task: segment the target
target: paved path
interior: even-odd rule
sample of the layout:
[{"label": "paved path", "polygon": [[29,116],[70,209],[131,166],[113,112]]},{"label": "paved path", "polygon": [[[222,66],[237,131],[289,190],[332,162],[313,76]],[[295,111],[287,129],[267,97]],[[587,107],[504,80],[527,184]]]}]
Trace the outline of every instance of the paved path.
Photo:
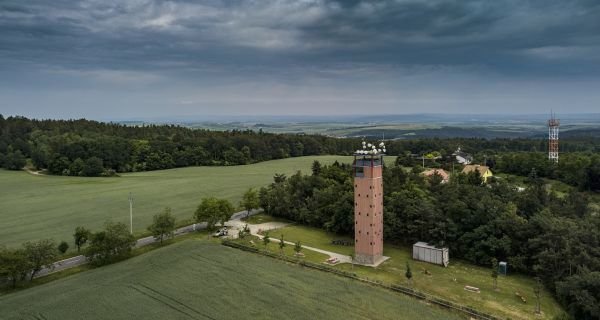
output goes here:
[{"label": "paved path", "polygon": [[[256,236],[262,239],[263,235],[259,234],[259,231],[266,231],[273,230],[285,227],[290,224],[279,222],[267,222],[269,223],[258,224],[252,225],[248,224],[251,234]],[[305,249],[321,253],[327,255],[332,258],[337,258],[339,261],[339,263],[351,263],[351,257],[349,256],[308,246],[302,245],[303,249]],[[242,229],[246,223],[238,219],[236,220],[232,219],[226,224],[237,229]],[[295,243],[287,241],[283,241],[287,244],[291,245],[295,245]],[[279,243],[279,239],[272,239],[272,242]]]},{"label": "paved path", "polygon": [[[41,277],[49,274],[85,264],[88,262],[84,255],[79,255],[70,258],[55,262],[52,268],[44,268],[36,274],[35,278]],[[176,229],[173,236],[178,236],[190,233],[196,230],[201,230],[206,228],[206,223],[198,223]],[[135,246],[136,248],[145,246],[158,241],[152,236],[142,238],[138,239]],[[246,211],[242,211],[233,214],[230,221],[240,221],[241,218],[246,216],[247,212]],[[256,210],[250,213],[250,215],[256,214],[260,211]],[[225,224],[228,225],[229,221]]]}]

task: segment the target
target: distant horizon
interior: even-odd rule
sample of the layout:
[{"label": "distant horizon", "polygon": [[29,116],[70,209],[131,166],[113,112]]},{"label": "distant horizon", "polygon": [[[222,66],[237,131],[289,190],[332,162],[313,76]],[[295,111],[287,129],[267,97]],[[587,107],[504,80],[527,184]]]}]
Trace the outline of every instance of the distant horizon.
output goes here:
[{"label": "distant horizon", "polygon": [[[550,111],[546,113],[433,113],[426,112],[420,113],[389,113],[355,114],[340,115],[334,114],[313,115],[309,114],[275,114],[253,115],[181,115],[159,116],[108,117],[104,118],[90,117],[56,117],[34,116],[19,114],[6,114],[0,113],[4,118],[13,117],[22,117],[39,120],[76,120],[83,119],[102,122],[114,122],[118,123],[135,122],[153,122],[160,123],[179,122],[183,123],[206,122],[263,122],[271,122],[302,121],[319,122],[341,122],[350,120],[356,121],[362,118],[366,121],[385,122],[386,118],[392,117],[394,119],[386,119],[391,122],[398,122],[399,118],[410,118],[418,122],[427,120],[434,121],[450,120],[459,121],[489,121],[494,119],[531,121],[538,119],[546,119],[550,117]],[[557,118],[594,121],[600,119],[600,112],[571,112],[567,113],[554,113]]]}]

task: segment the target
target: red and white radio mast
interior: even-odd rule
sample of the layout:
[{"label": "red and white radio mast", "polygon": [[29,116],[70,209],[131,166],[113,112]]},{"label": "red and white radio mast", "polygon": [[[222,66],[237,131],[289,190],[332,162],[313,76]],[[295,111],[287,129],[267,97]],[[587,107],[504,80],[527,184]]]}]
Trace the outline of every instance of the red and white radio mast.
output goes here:
[{"label": "red and white radio mast", "polygon": [[551,111],[551,117],[548,121],[549,135],[549,140],[548,147],[549,151],[548,156],[549,160],[553,161],[558,164],[559,156],[559,131],[560,121],[555,118],[555,114]]}]

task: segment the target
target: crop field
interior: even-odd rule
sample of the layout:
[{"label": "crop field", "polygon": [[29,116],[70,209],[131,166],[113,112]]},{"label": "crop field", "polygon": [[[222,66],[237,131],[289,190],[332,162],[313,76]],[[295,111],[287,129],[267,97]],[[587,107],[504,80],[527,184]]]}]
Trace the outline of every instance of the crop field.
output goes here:
[{"label": "crop field", "polygon": [[[450,264],[447,268],[427,263],[411,260],[411,249],[389,245],[385,245],[383,254],[391,258],[377,268],[354,266],[353,271],[360,276],[383,281],[387,283],[407,285],[405,276],[406,262],[410,263],[413,275],[413,288],[464,305],[468,305],[489,313],[513,319],[527,319],[534,318],[535,298],[533,293],[534,279],[525,276],[512,274],[498,277],[498,291],[494,290],[490,269],[476,266],[453,258],[450,252]],[[314,228],[293,225],[269,232],[273,239],[278,239],[282,233],[287,241],[300,241],[305,245],[343,254],[350,254],[354,247],[331,245],[331,239],[349,239],[348,237],[340,236]],[[548,292],[544,290],[541,299],[541,309],[544,315],[537,319],[551,319],[561,311],[560,307]],[[463,289],[465,285],[481,288],[481,293],[468,292]],[[343,264],[336,267],[349,271],[353,267],[348,264]],[[526,304],[515,294],[518,293],[526,298]]]},{"label": "crop field", "polygon": [[459,315],[420,302],[411,298],[334,275],[289,264],[266,257],[229,248],[204,240],[188,240],[112,265],[78,274],[36,287],[0,297],[0,313],[3,319],[240,319],[387,319],[430,319],[462,319]]},{"label": "crop field", "polygon": [[33,175],[23,171],[10,171],[0,170],[0,244],[11,246],[19,245],[23,242],[43,238],[51,238],[58,242],[64,240],[72,243],[72,234],[76,226],[84,226],[93,230],[101,228],[103,223],[108,220],[129,223],[129,209],[128,196],[131,191],[134,198],[134,233],[142,233],[151,222],[152,216],[168,206],[179,221],[190,218],[203,197],[212,196],[230,199],[236,206],[247,188],[264,186],[271,182],[275,172],[290,175],[299,170],[309,174],[312,162],[317,159],[323,163],[331,163],[336,160],[343,162],[351,162],[351,157],[335,156],[310,156],[277,160],[242,166],[214,167],[195,167],[124,174],[120,177],[102,178],[47,176]]}]

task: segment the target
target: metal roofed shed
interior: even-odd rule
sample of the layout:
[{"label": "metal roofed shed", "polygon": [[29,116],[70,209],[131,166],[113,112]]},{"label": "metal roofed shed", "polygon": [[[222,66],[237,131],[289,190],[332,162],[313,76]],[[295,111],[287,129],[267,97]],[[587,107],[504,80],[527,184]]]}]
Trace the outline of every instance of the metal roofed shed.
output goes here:
[{"label": "metal roofed shed", "polygon": [[448,248],[437,248],[424,242],[418,242],[413,245],[413,259],[440,265],[447,267],[449,263],[449,253]]}]

